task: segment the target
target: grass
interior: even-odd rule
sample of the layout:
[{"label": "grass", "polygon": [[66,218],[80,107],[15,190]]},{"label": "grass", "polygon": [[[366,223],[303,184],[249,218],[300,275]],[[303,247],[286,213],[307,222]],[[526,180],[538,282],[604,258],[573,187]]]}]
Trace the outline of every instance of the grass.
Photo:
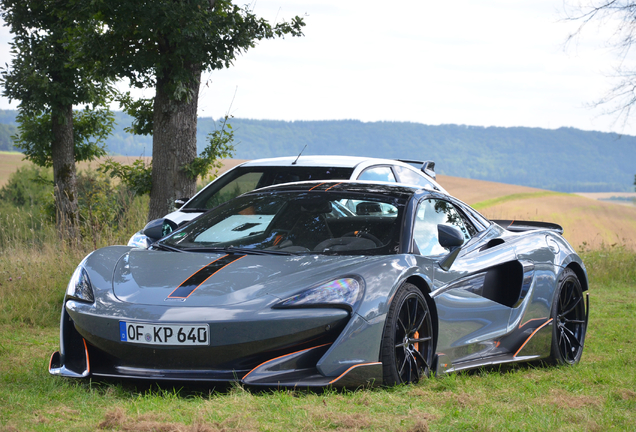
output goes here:
[{"label": "grass", "polygon": [[94,248],[113,243],[122,243],[145,222],[145,202],[137,202],[115,230],[109,228],[73,247],[59,241],[52,226],[42,221],[33,209],[0,210],[0,431],[83,431],[87,430],[152,431],[363,431],[423,431],[490,430],[535,431],[552,430],[575,431],[636,430],[636,253],[629,249],[602,245],[590,251],[585,244],[581,253],[590,275],[591,313],[585,348],[581,363],[572,367],[548,367],[529,365],[457,374],[426,380],[416,385],[337,392],[330,390],[319,392],[277,390],[255,391],[236,386],[224,389],[113,381],[109,382],[79,381],[49,376],[47,369],[50,354],[58,348],[60,308],[68,279],[79,261]]},{"label": "grass", "polygon": [[636,430],[636,254],[618,247],[582,252],[590,274],[591,312],[585,350],[580,364],[573,367],[525,366],[457,374],[427,380],[417,385],[340,392],[268,391],[248,391],[238,386],[219,391],[209,388],[170,387],[139,383],[78,381],[49,376],[47,369],[48,358],[58,345],[58,324],[61,301],[68,276],[85,251],[67,249],[14,252],[0,256],[0,420],[0,430],[15,431],[27,430],[46,431],[69,430],[200,431],[275,431],[302,430],[380,431],[531,430]]}]

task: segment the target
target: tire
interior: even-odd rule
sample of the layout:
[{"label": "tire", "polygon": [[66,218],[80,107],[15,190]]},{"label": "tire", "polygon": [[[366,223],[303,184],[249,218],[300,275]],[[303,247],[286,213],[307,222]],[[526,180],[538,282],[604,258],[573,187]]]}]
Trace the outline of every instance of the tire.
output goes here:
[{"label": "tire", "polygon": [[572,365],[579,362],[582,354],[587,326],[587,316],[584,296],[579,279],[571,269],[565,269],[560,278],[552,307],[553,330],[550,359],[551,364],[559,365],[568,364]]},{"label": "tire", "polygon": [[435,343],[432,319],[427,300],[420,290],[410,283],[406,283],[399,288],[389,309],[385,324],[381,348],[381,359],[383,366],[383,384],[388,385],[416,383],[421,379],[429,376],[433,359]]}]

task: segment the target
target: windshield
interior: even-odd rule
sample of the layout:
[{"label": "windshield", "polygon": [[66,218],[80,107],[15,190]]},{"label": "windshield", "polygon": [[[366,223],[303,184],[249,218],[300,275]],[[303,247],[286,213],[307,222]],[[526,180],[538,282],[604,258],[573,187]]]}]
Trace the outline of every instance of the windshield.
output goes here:
[{"label": "windshield", "polygon": [[203,190],[183,207],[182,211],[195,210],[200,211],[213,208],[244,193],[260,188],[277,184],[301,181],[314,180],[349,179],[354,168],[318,167],[280,166],[272,167],[260,167],[240,167],[235,169],[223,176]]},{"label": "windshield", "polygon": [[405,203],[397,198],[346,192],[270,192],[240,196],[212,210],[161,241],[160,245],[187,251],[233,250],[240,249],[246,252],[280,254],[316,253],[331,254],[383,254],[396,253]]}]

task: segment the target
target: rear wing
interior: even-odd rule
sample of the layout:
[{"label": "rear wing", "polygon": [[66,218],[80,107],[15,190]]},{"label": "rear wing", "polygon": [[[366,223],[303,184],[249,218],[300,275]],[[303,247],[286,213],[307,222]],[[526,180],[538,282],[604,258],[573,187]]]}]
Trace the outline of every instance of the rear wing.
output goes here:
[{"label": "rear wing", "polygon": [[403,159],[397,159],[398,161],[410,164],[418,168],[427,175],[435,180],[436,180],[435,166],[435,162],[430,160],[428,161],[411,160]]},{"label": "rear wing", "polygon": [[552,223],[544,222],[528,221],[506,220],[493,220],[491,221],[510,231],[517,232],[522,232],[532,230],[549,230],[557,232],[560,234],[563,234],[563,229],[560,225]]}]

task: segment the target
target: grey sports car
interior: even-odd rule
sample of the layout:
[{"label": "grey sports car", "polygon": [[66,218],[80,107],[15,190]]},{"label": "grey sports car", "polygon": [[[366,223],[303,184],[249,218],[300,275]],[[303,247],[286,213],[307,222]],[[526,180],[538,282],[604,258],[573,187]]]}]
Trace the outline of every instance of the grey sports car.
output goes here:
[{"label": "grey sports car", "polygon": [[[149,250],[115,245],[94,251],[81,262],[69,282],[62,312],[59,350],[50,357],[50,374],[76,378],[92,376],[215,382],[238,381],[247,385],[355,387],[359,385],[409,383],[430,375],[489,365],[540,360],[557,364],[576,364],[581,358],[588,319],[587,276],[583,262],[563,237],[559,225],[536,222],[490,221],[460,201],[438,191],[399,184],[327,181],[283,184],[249,192],[207,212],[155,242]],[[144,233],[152,238],[161,237],[165,223],[150,224]]]}]

